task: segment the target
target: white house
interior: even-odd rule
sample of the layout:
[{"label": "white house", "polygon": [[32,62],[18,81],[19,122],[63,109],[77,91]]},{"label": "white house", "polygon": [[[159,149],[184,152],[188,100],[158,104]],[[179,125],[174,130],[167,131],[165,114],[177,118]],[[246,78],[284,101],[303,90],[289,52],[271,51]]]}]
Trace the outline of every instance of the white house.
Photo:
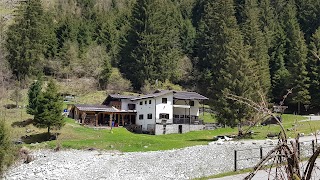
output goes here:
[{"label": "white house", "polygon": [[[83,109],[83,105],[75,105],[74,108],[77,114],[85,113],[87,116],[88,112],[93,118],[94,125],[101,125],[105,124],[118,126],[119,125],[123,126],[133,124],[143,132],[147,132],[158,135],[161,134],[182,133],[197,130],[202,130],[204,127],[203,122],[199,118],[199,113],[200,103],[207,99],[209,99],[195,92],[187,92],[167,90],[157,91],[151,94],[135,96],[131,96],[114,94],[109,95],[99,107],[104,106],[106,111],[102,112],[93,112],[98,108],[93,105],[86,105],[87,112],[81,112],[78,108]],[[82,122],[89,122],[84,119]],[[115,112],[114,108],[117,109]]]}]

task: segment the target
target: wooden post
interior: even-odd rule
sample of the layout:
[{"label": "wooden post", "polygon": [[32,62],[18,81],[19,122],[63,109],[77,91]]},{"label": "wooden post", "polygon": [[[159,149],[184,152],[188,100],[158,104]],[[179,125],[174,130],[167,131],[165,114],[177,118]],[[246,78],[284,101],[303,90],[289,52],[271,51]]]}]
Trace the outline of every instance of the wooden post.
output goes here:
[{"label": "wooden post", "polygon": [[234,150],[234,171],[237,171],[237,150]]},{"label": "wooden post", "polygon": [[98,126],[98,118],[99,114],[95,114],[96,118],[96,121],[95,126]]},{"label": "wooden post", "polygon": [[129,124],[131,124],[131,114],[129,114]]},{"label": "wooden post", "polygon": [[109,126],[112,127],[112,124],[113,114],[110,114]]},{"label": "wooden post", "polygon": [[102,116],[102,124],[106,123],[104,122],[105,118],[105,113],[103,113]]},{"label": "wooden post", "polygon": [[121,114],[122,124],[123,128],[124,126],[124,118],[123,114]]},{"label": "wooden post", "polygon": [[315,153],[315,140],[312,140],[312,152]]}]

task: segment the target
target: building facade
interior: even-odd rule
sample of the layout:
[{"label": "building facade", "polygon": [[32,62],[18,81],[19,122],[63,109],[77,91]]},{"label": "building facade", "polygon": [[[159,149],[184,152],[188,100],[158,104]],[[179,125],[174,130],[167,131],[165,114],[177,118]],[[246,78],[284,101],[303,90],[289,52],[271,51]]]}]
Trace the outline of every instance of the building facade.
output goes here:
[{"label": "building facade", "polygon": [[[163,91],[157,91],[151,94],[135,96],[130,96],[114,94],[109,95],[104,101],[102,105],[99,105],[100,111],[93,111],[98,109],[94,107],[87,108],[88,112],[81,111],[81,107],[84,111],[83,105],[74,105],[74,109],[73,113],[77,113],[76,118],[83,117],[83,114],[91,113],[92,120],[94,125],[125,126],[135,128],[142,132],[159,135],[161,134],[182,133],[191,131],[204,129],[203,121],[199,119],[199,109],[204,100],[208,100],[209,99],[195,92],[186,92],[165,90]],[[84,118],[82,122],[90,122]]]}]

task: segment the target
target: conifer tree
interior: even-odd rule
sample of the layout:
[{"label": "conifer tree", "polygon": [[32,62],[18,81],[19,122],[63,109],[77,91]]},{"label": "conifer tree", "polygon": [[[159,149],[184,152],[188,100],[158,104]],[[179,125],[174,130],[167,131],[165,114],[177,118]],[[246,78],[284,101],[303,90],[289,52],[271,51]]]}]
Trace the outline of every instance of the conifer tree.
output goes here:
[{"label": "conifer tree", "polygon": [[2,118],[0,121],[0,176],[1,178],[6,169],[7,171],[8,166],[12,164],[15,158],[15,154],[13,150],[13,145],[12,141],[10,137],[10,130],[6,125],[5,121]]},{"label": "conifer tree", "polygon": [[37,103],[33,125],[39,128],[47,128],[48,132],[48,135],[50,135],[50,130],[53,128],[60,129],[64,124],[65,123],[62,115],[62,99],[60,95],[58,94],[58,90],[56,85],[53,80],[50,80],[47,87],[46,91],[40,94],[38,98],[38,103]]},{"label": "conifer tree", "polygon": [[297,15],[299,23],[303,32],[304,32],[307,42],[309,42],[310,38],[320,25],[320,1],[318,0],[296,0],[295,2],[297,9]]},{"label": "conifer tree", "polygon": [[37,108],[39,95],[41,94],[42,86],[42,82],[40,80],[36,80],[38,81],[33,82],[28,91],[28,103],[29,103],[27,107],[27,113],[31,115],[35,115],[36,114],[36,110]]},{"label": "conifer tree", "polygon": [[319,107],[320,101],[320,93],[319,89],[320,85],[320,58],[319,60],[320,52],[320,28],[318,28],[316,32],[312,35],[310,45],[310,49],[308,57],[308,66],[310,81],[310,86],[311,104],[314,106]]},{"label": "conifer tree", "polygon": [[172,81],[176,80],[177,76],[177,62],[181,55],[181,51],[179,45],[179,28],[176,20],[179,12],[171,0],[156,0],[152,1],[142,0],[138,0],[133,9],[131,22],[131,28],[128,33],[128,35],[120,53],[121,60],[120,61],[120,71],[125,74],[128,79],[132,81],[135,89],[140,89],[145,81],[153,82],[157,80],[164,81],[168,79]]},{"label": "conifer tree", "polygon": [[261,14],[260,10],[258,7],[258,0],[245,0],[243,15],[243,20],[244,22],[241,27],[244,37],[244,43],[250,47],[249,53],[251,58],[256,62],[257,75],[259,80],[259,85],[261,89],[264,94],[268,94],[271,84],[270,80],[269,61],[268,49],[264,35],[260,28],[259,18]]},{"label": "conifer tree", "polygon": [[7,51],[7,59],[10,65],[12,72],[18,80],[23,79],[30,74],[35,74],[40,71],[42,71],[42,66],[41,61],[43,58],[43,54],[45,49],[43,32],[43,11],[40,0],[27,0],[25,1],[21,1],[16,15],[14,19],[15,22],[10,26],[7,32],[7,38],[5,46]]},{"label": "conifer tree", "polygon": [[287,44],[286,48],[287,54],[285,62],[287,64],[287,68],[290,74],[290,85],[293,89],[292,102],[298,103],[298,114],[300,111],[300,103],[309,104],[310,100],[310,96],[308,91],[309,87],[309,82],[308,73],[306,68],[307,58],[307,49],[303,33],[301,32],[299,24],[296,17],[296,9],[293,0],[289,0],[287,4],[285,9],[284,24],[287,36]]},{"label": "conifer tree", "polygon": [[204,12],[200,26],[200,30],[198,40],[198,55],[199,61],[197,65],[199,72],[203,72],[200,78],[200,88],[204,88],[205,93],[211,98],[213,108],[218,114],[218,120],[222,123],[233,127],[249,119],[251,115],[250,110],[243,105],[225,98],[224,94],[228,93],[249,98],[254,98],[257,89],[256,78],[253,66],[254,65],[253,61],[249,57],[248,50],[243,43],[243,38],[236,21],[233,0],[226,0],[224,1],[207,1],[204,7]]}]

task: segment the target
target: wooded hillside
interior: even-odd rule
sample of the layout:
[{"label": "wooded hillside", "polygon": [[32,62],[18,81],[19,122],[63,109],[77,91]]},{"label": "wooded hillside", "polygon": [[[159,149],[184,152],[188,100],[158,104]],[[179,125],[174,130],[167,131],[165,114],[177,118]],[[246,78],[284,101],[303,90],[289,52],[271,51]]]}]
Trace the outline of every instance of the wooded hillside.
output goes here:
[{"label": "wooded hillside", "polygon": [[14,12],[14,16],[7,29],[1,27],[1,64],[0,72],[3,76],[2,84],[11,79],[22,81],[33,78],[40,74],[60,79],[81,78],[92,78],[99,89],[123,87],[116,82],[127,85],[126,90],[132,86],[135,91],[157,88],[161,84],[168,86],[179,85],[186,89],[195,90],[209,97],[213,109],[217,112],[219,120],[248,118],[250,115],[244,106],[225,99],[222,93],[226,92],[256,100],[259,92],[267,95],[271,101],[278,104],[288,89],[294,89],[285,104],[296,108],[298,103],[303,111],[303,105],[312,105],[309,107],[320,107],[320,69],[319,65],[320,45],[320,0],[314,0],[197,0],[49,0],[27,0],[20,3]]}]

